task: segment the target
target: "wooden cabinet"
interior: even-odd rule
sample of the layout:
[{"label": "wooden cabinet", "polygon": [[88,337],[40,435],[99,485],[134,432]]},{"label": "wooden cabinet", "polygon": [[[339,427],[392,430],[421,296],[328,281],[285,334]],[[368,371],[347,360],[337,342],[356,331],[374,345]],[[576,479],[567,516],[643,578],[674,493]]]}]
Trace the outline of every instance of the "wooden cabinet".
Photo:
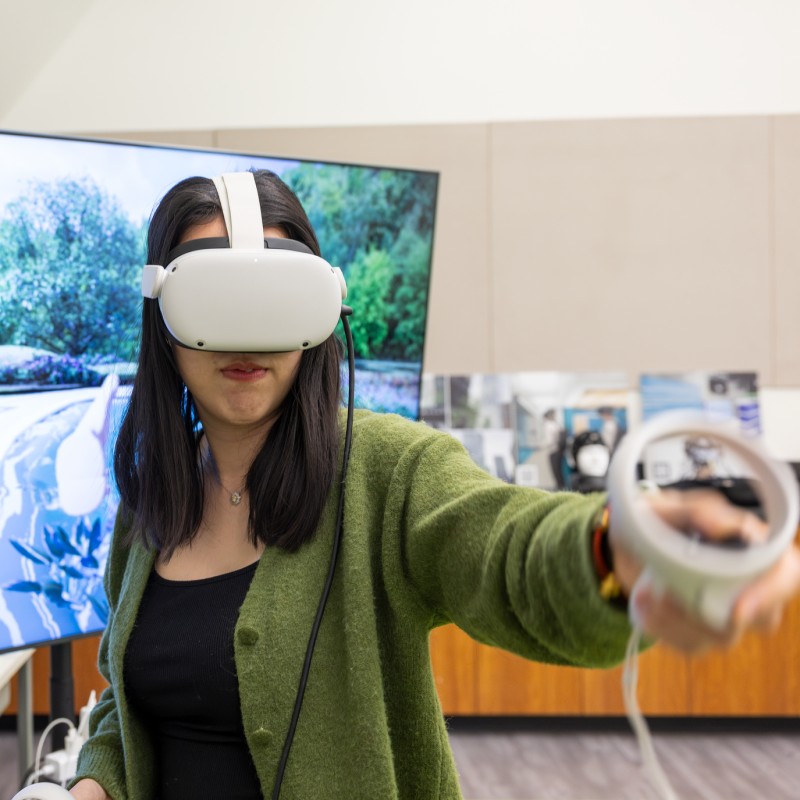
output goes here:
[{"label": "wooden cabinet", "polygon": [[[749,635],[732,651],[691,658],[657,645],[640,658],[638,700],[647,715],[691,716],[800,716],[800,599],[790,605],[779,630],[771,636]],[[435,630],[430,640],[435,679],[446,715],[484,716],[525,715],[560,716],[616,716],[624,714],[621,687],[621,667],[609,670],[587,670],[534,664],[505,652],[476,643],[452,625]],[[106,684],[96,671],[98,636],[73,642],[76,711],[85,703],[92,688],[99,694]],[[45,648],[36,652],[33,661],[35,714],[49,715],[49,649]],[[12,704],[6,713],[15,713],[16,687],[12,683]]]},{"label": "wooden cabinet", "polygon": [[[795,716],[800,714],[800,600],[790,604],[779,631],[769,636],[750,634],[732,650],[691,658],[657,645],[641,656],[639,663],[638,699],[645,715],[691,716]],[[534,664],[502,651],[477,644],[452,625],[433,632],[431,646],[435,677],[445,715],[471,715],[616,716],[624,714],[621,685],[622,667],[606,670],[589,670]]]},{"label": "wooden cabinet", "polygon": [[[76,714],[87,701],[93,688],[96,692],[98,697],[107,684],[97,671],[97,658],[100,635],[76,640],[72,642],[72,653]],[[37,650],[32,660],[33,668],[33,695],[34,715],[50,716],[50,647]],[[12,694],[12,702],[6,712],[10,714],[16,713],[16,678],[11,684]]]},{"label": "wooden cabinet", "polygon": [[[749,634],[731,650],[691,658],[657,644],[639,658],[638,700],[644,714],[655,716],[679,716],[791,717],[800,715],[800,596],[789,603],[778,631],[768,635]],[[446,715],[483,716],[621,716],[625,713],[622,695],[622,666],[608,670],[590,670],[540,665],[474,642],[454,626],[444,626],[431,634],[431,651],[435,678],[444,711]]]}]

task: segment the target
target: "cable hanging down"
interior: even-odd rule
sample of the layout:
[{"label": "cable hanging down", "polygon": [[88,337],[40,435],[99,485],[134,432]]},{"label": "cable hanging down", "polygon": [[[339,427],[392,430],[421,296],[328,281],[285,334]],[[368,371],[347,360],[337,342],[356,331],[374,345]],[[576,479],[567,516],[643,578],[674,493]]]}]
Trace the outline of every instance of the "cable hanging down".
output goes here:
[{"label": "cable hanging down", "polygon": [[341,317],[347,345],[348,372],[349,376],[348,387],[347,415],[335,533],[329,568],[310,635],[293,711],[278,768],[271,800],[278,800],[291,748],[302,706],[303,699],[309,675],[315,645],[333,580],[342,537],[346,478],[351,446],[354,402],[355,364],[353,339],[351,329],[347,317],[352,314],[352,308],[343,305]]}]

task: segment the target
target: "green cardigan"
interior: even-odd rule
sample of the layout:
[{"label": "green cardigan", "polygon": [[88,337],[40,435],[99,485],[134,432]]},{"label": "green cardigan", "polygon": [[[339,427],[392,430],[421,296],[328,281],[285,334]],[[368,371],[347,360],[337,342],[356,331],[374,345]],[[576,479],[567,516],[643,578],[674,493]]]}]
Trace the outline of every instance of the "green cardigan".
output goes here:
[{"label": "green cardigan", "polygon": [[[600,599],[590,551],[590,529],[605,496],[552,493],[505,484],[477,468],[463,447],[451,436],[397,416],[357,412],[347,482],[343,543],[282,788],[282,800],[452,800],[462,797],[428,657],[430,630],[452,621],[474,638],[538,661],[579,666],[608,667],[622,660],[630,630],[626,616]],[[315,538],[295,553],[266,548],[237,619],[234,642],[244,730],[265,798],[271,797],[276,770],[294,702],[307,641],[329,563],[339,489],[333,489]],[[80,753],[77,777],[94,777],[114,800],[153,800],[154,758],[148,733],[127,704],[123,682],[123,655],[156,554],[139,546],[121,547],[125,523],[118,520],[106,569],[106,590],[112,613],[100,646],[99,669],[110,683],[90,717],[90,738]]]}]

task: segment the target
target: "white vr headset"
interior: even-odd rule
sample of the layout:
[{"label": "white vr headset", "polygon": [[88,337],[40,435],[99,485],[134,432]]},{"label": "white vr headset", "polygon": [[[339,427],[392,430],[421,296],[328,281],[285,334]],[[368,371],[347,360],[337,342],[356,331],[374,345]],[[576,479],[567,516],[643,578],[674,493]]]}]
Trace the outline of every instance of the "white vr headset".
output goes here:
[{"label": "white vr headset", "polygon": [[158,299],[161,313],[169,333],[179,344],[190,349],[235,352],[282,352],[309,349],[322,343],[332,334],[342,313],[342,304],[347,292],[342,271],[314,254],[302,243],[288,239],[265,239],[258,193],[252,173],[228,173],[213,179],[218,191],[229,238],[211,238],[192,240],[170,251],[168,265],[146,265],[143,270],[141,287],[144,298]]}]

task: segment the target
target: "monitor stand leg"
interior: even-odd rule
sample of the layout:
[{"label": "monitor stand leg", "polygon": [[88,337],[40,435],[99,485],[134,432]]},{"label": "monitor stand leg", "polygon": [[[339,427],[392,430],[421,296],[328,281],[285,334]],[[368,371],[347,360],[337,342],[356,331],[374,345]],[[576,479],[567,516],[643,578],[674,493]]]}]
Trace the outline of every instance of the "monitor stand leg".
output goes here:
[{"label": "monitor stand leg", "polygon": [[[74,689],[72,663],[72,650],[70,642],[51,645],[50,707],[50,719],[66,718],[73,722],[75,721]],[[64,748],[67,731],[67,727],[63,725],[56,726],[51,734],[52,751],[57,751]]]},{"label": "monitor stand leg", "polygon": [[25,781],[34,762],[33,729],[33,716],[32,661],[28,660],[18,672],[18,690],[17,723],[18,749],[18,758],[20,785]]}]

